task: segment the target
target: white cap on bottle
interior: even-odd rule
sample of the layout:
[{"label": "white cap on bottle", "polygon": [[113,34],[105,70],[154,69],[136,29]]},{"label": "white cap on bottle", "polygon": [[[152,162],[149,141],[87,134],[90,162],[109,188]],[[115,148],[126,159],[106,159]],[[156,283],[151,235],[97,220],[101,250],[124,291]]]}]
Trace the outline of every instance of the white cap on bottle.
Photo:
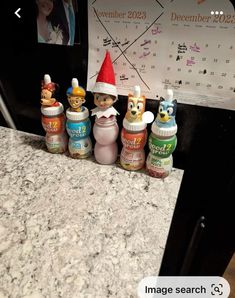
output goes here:
[{"label": "white cap on bottle", "polygon": [[134,89],[133,96],[136,97],[140,97],[141,95],[141,91],[140,86],[136,85],[135,87],[134,85]]},{"label": "white cap on bottle", "polygon": [[44,77],[44,83],[47,84],[51,83],[51,78],[49,74],[45,74]]},{"label": "white cap on bottle", "polygon": [[78,79],[77,78],[73,78],[72,81],[71,85],[72,85],[73,88],[80,86],[79,85]]},{"label": "white cap on bottle", "polygon": [[167,89],[167,92],[165,100],[169,102],[173,101],[173,90],[171,89]]},{"label": "white cap on bottle", "polygon": [[123,120],[123,126],[126,130],[131,131],[136,131],[136,132],[144,130],[147,126],[147,124],[146,123],[142,121],[138,122],[133,122],[133,123],[128,121],[125,117]]},{"label": "white cap on bottle", "polygon": [[155,121],[152,123],[151,130],[157,137],[170,137],[174,136],[177,132],[177,124],[173,126],[168,128],[160,127],[157,126],[156,121]]},{"label": "white cap on bottle", "polygon": [[75,121],[79,121],[87,119],[89,116],[89,112],[87,108],[85,107],[82,108],[84,109],[80,112],[78,112],[72,111],[69,107],[66,111],[66,117],[70,120]]},{"label": "white cap on bottle", "polygon": [[41,106],[41,113],[46,116],[55,116],[60,114],[63,113],[64,109],[63,105],[59,101],[59,105],[57,106]]}]

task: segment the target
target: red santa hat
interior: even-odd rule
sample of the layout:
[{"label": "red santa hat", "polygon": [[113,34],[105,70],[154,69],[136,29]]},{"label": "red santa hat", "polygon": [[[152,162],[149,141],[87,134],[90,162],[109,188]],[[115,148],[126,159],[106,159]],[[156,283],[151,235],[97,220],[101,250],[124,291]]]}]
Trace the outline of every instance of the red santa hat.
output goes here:
[{"label": "red santa hat", "polygon": [[107,51],[106,50],[106,55],[101,67],[98,75],[96,81],[93,91],[95,93],[102,93],[115,96],[116,98],[117,96],[117,90],[116,88],[115,77],[112,62],[110,57],[110,53]]}]

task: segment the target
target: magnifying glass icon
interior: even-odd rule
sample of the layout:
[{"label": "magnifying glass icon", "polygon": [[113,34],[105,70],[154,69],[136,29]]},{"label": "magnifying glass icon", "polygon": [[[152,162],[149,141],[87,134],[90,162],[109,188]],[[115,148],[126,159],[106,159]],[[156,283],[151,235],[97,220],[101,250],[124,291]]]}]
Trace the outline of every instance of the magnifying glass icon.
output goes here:
[{"label": "magnifying glass icon", "polygon": [[214,292],[220,293],[220,290],[218,286],[215,286],[213,290],[214,290]]}]

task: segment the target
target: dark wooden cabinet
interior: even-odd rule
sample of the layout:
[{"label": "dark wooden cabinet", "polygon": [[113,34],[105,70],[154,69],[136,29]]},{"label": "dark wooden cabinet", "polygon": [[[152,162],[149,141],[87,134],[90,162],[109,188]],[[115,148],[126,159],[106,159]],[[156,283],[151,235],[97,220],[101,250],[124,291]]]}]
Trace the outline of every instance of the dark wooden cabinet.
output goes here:
[{"label": "dark wooden cabinet", "polygon": [[[190,109],[194,109],[196,115],[194,127],[198,127],[194,131],[189,153],[187,151],[187,162],[185,165],[185,171],[175,211],[161,270],[162,275],[171,275],[180,274],[181,270],[190,275],[221,275],[224,271],[235,249],[234,230],[235,227],[233,207],[235,195],[234,196],[235,176],[235,142],[234,138],[235,116],[235,112],[226,110],[200,107],[189,107],[184,107],[185,114]],[[197,247],[192,246],[193,257],[187,265],[185,271],[185,259],[193,236],[195,232],[195,224],[201,216],[205,216],[205,227],[196,245]]]}]

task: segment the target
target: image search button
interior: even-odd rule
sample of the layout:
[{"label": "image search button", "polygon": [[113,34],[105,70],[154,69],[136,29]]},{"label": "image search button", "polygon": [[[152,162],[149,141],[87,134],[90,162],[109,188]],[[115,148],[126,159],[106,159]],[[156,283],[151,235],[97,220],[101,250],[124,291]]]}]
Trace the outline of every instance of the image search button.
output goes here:
[{"label": "image search button", "polygon": [[215,276],[211,277],[205,276],[179,276],[163,277],[151,276],[143,279],[140,282],[137,289],[139,298],[150,298],[165,297],[178,298],[187,297],[191,298],[195,297],[200,298],[211,297],[215,297],[228,298],[230,293],[230,286],[226,279],[222,277]]},{"label": "image search button", "polygon": [[220,284],[214,284],[214,282],[211,286],[212,289],[211,294],[212,296],[219,295],[219,296],[223,295],[223,284],[219,283]]}]

